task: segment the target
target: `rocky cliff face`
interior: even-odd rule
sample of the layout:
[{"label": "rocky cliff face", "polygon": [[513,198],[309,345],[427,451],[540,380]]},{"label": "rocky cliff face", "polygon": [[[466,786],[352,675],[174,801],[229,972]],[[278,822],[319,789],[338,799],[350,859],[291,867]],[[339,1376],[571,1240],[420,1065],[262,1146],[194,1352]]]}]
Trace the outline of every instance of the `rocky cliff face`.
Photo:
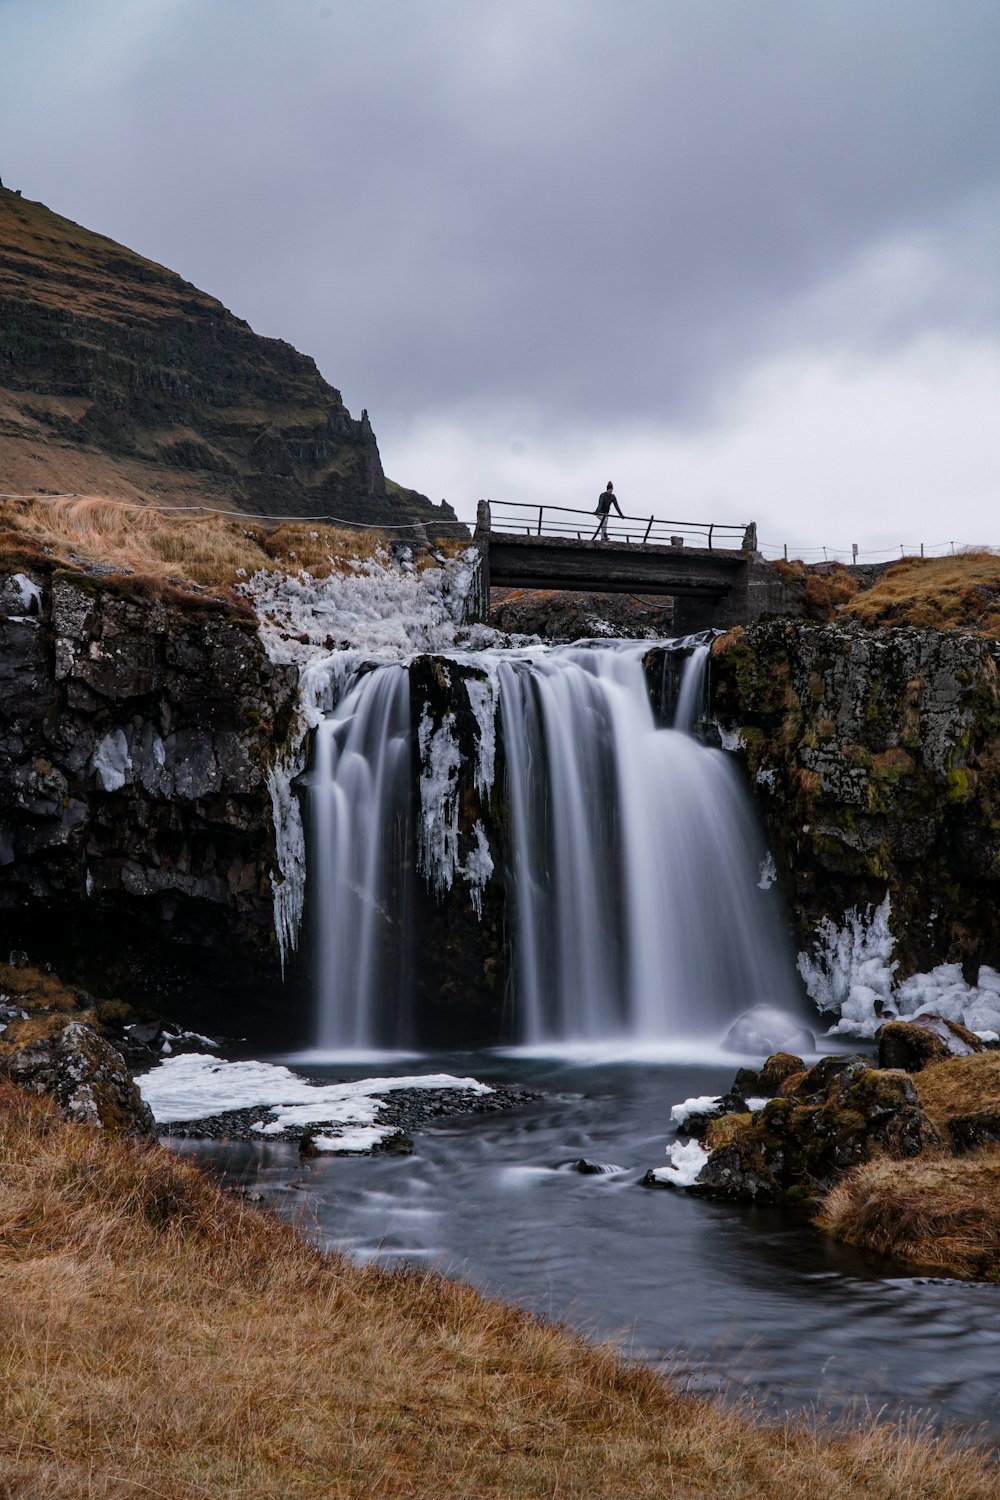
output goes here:
[{"label": "rocky cliff face", "polygon": [[386,480],[367,412],[355,421],[311,360],[279,340],[260,337],[219,303],[165,268],[0,187],[0,489],[6,492],[62,491],[221,505],[263,515],[322,514],[374,524],[424,520],[434,527],[454,520],[453,512]]},{"label": "rocky cliff face", "polygon": [[1000,647],[996,641],[956,631],[823,625],[778,620],[732,632],[715,643],[712,660],[712,705],[725,736],[746,764],[801,946],[806,948],[823,918],[841,925],[846,910],[881,903],[888,892],[900,977],[946,962],[961,962],[971,982],[980,963],[996,965],[1000,954]]},{"label": "rocky cliff face", "polygon": [[253,620],[217,602],[179,607],[156,597],[129,596],[81,573],[0,574],[0,953],[25,949],[37,962],[49,961],[102,996],[116,994],[163,1005],[231,1032],[275,1004],[291,1007],[295,990],[280,991],[271,884],[276,848],[267,770],[288,729],[295,702],[295,672],[267,661]]}]

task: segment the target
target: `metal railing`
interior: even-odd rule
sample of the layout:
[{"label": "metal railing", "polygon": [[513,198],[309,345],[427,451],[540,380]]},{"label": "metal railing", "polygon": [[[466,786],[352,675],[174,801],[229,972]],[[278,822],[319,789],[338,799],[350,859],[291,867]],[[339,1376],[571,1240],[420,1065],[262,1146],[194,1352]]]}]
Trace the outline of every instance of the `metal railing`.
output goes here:
[{"label": "metal railing", "polygon": [[[748,526],[719,523],[663,520],[653,515],[640,517],[612,515],[608,516],[607,539],[634,545],[679,545],[740,550],[744,545]],[[595,539],[601,530],[601,519],[594,510],[581,510],[555,505],[540,505],[523,502],[489,500],[490,531],[494,533],[585,540]]]}]

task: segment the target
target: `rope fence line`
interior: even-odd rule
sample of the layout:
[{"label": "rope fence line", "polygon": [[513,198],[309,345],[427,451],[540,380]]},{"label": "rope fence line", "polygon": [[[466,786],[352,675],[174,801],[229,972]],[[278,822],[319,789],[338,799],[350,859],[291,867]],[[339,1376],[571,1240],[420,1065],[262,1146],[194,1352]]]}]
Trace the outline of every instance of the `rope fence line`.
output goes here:
[{"label": "rope fence line", "polygon": [[[250,524],[256,521],[274,521],[299,524],[313,522],[364,530],[395,531],[425,530],[432,522],[390,523],[356,521],[325,515],[293,516],[231,510],[197,504],[174,505],[157,502],[133,502],[109,499],[107,503],[121,507],[144,511],[153,510],[164,513],[177,512],[198,512],[241,520]],[[29,500],[34,502],[67,499],[93,499],[101,502],[105,497],[88,495],[80,492],[37,494],[16,494],[0,492],[0,500]],[[466,527],[467,523],[445,519],[442,524],[449,527],[460,525]]]}]

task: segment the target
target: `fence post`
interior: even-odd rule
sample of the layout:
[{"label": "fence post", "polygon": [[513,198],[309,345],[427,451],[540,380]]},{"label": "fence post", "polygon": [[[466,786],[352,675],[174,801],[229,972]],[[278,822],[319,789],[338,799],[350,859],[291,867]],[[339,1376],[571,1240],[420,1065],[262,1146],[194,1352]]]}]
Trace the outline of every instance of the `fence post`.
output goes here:
[{"label": "fence post", "polygon": [[540,536],[542,533],[542,527],[543,507],[539,506],[537,534]]},{"label": "fence post", "polygon": [[643,545],[647,542],[650,531],[655,517],[651,515],[649,519],[643,539]]},{"label": "fence post", "polygon": [[714,523],[710,523],[708,534],[708,547],[711,551],[713,547],[713,539]]}]

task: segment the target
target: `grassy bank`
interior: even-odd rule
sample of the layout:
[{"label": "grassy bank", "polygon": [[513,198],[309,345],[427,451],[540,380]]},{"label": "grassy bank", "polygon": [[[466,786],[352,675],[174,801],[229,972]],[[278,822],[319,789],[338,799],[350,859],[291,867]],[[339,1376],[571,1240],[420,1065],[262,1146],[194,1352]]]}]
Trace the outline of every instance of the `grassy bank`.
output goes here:
[{"label": "grassy bank", "polygon": [[[101,497],[0,500],[0,560],[16,567],[100,565],[152,585],[224,590],[261,569],[295,573],[305,570],[318,579],[348,568],[354,560],[372,556],[386,541],[386,535],[374,529],[346,528],[319,522],[283,523],[269,527],[249,516],[245,519],[165,510]],[[430,548],[404,531],[401,538],[411,544],[417,567],[427,563],[439,544]],[[449,556],[465,544],[451,537],[440,542],[440,550]]]},{"label": "grassy bank", "polygon": [[956,1276],[1000,1282],[1000,1146],[985,1145],[970,1153],[957,1155],[946,1148],[950,1142],[949,1120],[1000,1110],[1000,1052],[991,1051],[934,1063],[912,1077],[921,1103],[945,1144],[944,1150],[906,1160],[873,1161],[851,1171],[826,1196],[816,1223],[838,1239],[873,1252]]},{"label": "grassy bank", "polygon": [[580,1496],[875,1497],[984,1497],[995,1495],[998,1475],[978,1453],[883,1429],[826,1438],[805,1426],[765,1429],[717,1406],[677,1394],[652,1374],[435,1275],[359,1269],[319,1252],[303,1235],[218,1190],[196,1168],[155,1147],[137,1146],[63,1123],[49,1106],[7,1090],[0,1094],[0,1311],[5,1409],[0,1431],[0,1494],[51,1499],[244,1497],[395,1496],[469,1497]]}]

